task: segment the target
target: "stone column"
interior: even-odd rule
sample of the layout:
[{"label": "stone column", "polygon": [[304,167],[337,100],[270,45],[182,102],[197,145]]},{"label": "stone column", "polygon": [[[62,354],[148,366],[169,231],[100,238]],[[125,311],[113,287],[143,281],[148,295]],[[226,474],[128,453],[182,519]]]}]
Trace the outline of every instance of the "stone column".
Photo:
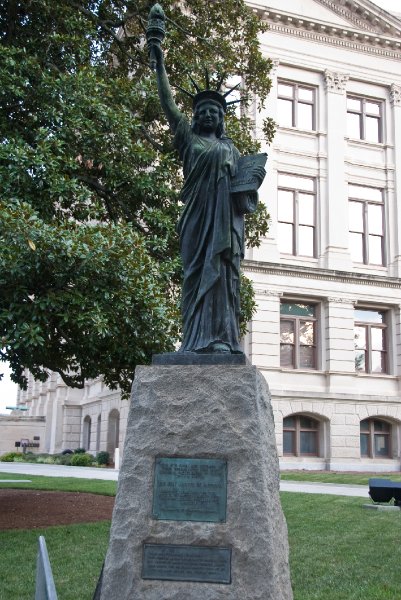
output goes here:
[{"label": "stone column", "polygon": [[326,189],[321,189],[321,201],[325,203],[325,211],[326,217],[321,225],[323,229],[322,234],[322,240],[325,240],[322,249],[323,266],[330,269],[350,271],[352,265],[349,250],[348,213],[348,195],[344,160],[346,151],[346,85],[349,75],[327,70],[324,73],[326,90],[327,162],[327,182]]},{"label": "stone column", "polygon": [[401,277],[401,85],[392,84],[390,90],[390,95],[392,128],[394,139],[394,157],[395,177],[394,200],[392,204],[394,208],[394,219],[388,219],[389,227],[389,233],[393,238],[394,242],[393,246],[394,250],[394,255],[392,265],[393,271],[392,276]]},{"label": "stone column", "polygon": [[330,422],[330,459],[328,465],[330,470],[347,470],[347,465],[357,462],[360,458],[360,422],[357,405],[346,402],[341,403],[336,401],[335,410]]},{"label": "stone column", "polygon": [[327,302],[325,320],[326,362],[326,370],[330,372],[342,372],[355,373],[354,321],[354,300],[340,297],[328,297]]},{"label": "stone column", "polygon": [[394,364],[395,362],[395,375],[398,376],[399,386],[399,390],[401,393],[401,305],[397,305],[399,306],[395,308],[395,340],[394,346],[396,354]]},{"label": "stone column", "polygon": [[260,368],[280,368],[280,299],[283,293],[273,290],[268,290],[264,288],[258,288],[257,283],[255,284],[255,297],[257,304],[257,311],[251,322],[249,330],[249,348],[247,354],[251,362]]}]

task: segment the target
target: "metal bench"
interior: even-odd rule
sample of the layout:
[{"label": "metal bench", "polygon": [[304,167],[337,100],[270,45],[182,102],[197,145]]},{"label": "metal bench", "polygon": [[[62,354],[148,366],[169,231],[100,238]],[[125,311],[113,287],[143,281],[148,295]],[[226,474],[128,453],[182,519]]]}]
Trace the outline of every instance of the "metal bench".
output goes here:
[{"label": "metal bench", "polygon": [[369,494],[371,498],[374,502],[381,503],[387,503],[394,499],[394,504],[401,507],[401,482],[395,482],[388,479],[376,478],[369,478]]}]

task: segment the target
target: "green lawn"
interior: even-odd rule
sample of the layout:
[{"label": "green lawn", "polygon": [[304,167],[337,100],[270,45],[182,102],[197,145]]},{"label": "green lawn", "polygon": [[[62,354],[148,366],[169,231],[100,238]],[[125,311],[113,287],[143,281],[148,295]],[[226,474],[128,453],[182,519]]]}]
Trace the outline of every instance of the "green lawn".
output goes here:
[{"label": "green lawn", "polygon": [[94,592],[107,547],[110,521],[89,524],[52,527],[28,531],[18,530],[0,531],[0,546],[2,550],[0,564],[0,600],[32,600],[34,596],[37,543],[39,534],[45,536],[57,592],[59,600],[91,600]]},{"label": "green lawn", "polygon": [[[313,495],[289,492],[280,494],[289,530],[291,572],[294,591],[294,600],[401,600],[400,542],[401,538],[401,511],[388,513],[361,509],[365,499],[322,495]],[[38,535],[45,535],[52,566],[59,600],[91,600],[108,543],[109,521],[92,524],[52,527],[46,529],[26,531],[0,531],[0,546],[2,550],[0,565],[0,600],[31,600],[33,596],[36,549]],[[98,482],[76,479],[63,479],[39,477],[28,477],[35,480],[35,484],[20,484],[50,489],[99,492],[99,484],[105,485],[106,493],[113,493],[114,482]],[[0,478],[7,477],[0,473]],[[365,481],[349,481],[359,483]]]},{"label": "green lawn", "polygon": [[5,488],[32,489],[63,491],[68,491],[94,493],[104,495],[115,495],[117,487],[117,481],[91,480],[75,478],[52,477],[28,475],[0,472],[0,479],[27,480],[31,480],[33,483],[0,483],[0,489]]},{"label": "green lawn", "polygon": [[294,591],[294,600],[400,600],[401,596],[400,542],[401,538],[401,512],[382,512],[366,510],[361,507],[366,501],[361,498],[356,498],[294,493],[281,493],[282,504],[287,520],[289,535],[291,574]]},{"label": "green lawn", "polygon": [[370,477],[390,479],[394,481],[401,481],[401,474],[399,473],[378,474],[372,473],[348,473],[301,471],[283,471],[281,474],[281,480],[301,481],[346,484],[356,484],[367,485]]}]

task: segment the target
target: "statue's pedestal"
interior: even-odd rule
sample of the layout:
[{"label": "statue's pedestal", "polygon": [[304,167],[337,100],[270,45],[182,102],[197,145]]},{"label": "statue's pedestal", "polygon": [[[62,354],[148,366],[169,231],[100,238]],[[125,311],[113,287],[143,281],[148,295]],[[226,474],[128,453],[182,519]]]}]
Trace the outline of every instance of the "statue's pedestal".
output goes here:
[{"label": "statue's pedestal", "polygon": [[213,600],[223,598],[235,600],[292,600],[289,572],[287,530],[279,499],[279,472],[272,413],[267,385],[261,374],[253,366],[177,366],[137,367],[133,390],[122,466],[102,584],[102,600]]}]

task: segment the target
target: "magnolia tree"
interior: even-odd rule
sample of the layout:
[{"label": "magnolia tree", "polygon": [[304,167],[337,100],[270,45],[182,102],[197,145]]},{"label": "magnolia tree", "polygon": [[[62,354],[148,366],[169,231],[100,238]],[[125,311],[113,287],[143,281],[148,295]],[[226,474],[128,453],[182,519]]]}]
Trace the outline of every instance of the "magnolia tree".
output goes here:
[{"label": "magnolia tree", "polygon": [[[0,136],[0,360],[10,362],[13,380],[24,387],[26,367],[37,379],[46,380],[49,370],[59,373],[68,385],[81,387],[86,379],[102,375],[107,385],[128,392],[136,363],[147,363],[153,353],[172,350],[180,332],[179,299],[181,271],[175,227],[180,209],[179,195],[181,172],[157,97],[154,76],[150,71],[144,35],[150,3],[143,0],[8,0],[0,4]],[[190,86],[190,76],[203,86],[205,66],[218,77],[242,76],[245,89],[241,118],[233,111],[226,119],[228,133],[243,154],[258,151],[258,144],[252,138],[246,106],[256,95],[261,107],[269,91],[271,62],[261,56],[257,36],[266,27],[243,1],[165,0],[162,5],[167,16],[168,34],[164,43],[170,80],[177,88],[176,100],[183,111],[190,113],[188,98],[178,90]],[[256,247],[267,230],[267,215],[263,203],[246,223],[248,244]],[[254,307],[251,285],[242,280],[242,323],[249,321]],[[273,135],[273,124],[267,120],[264,129],[268,141]]]}]

